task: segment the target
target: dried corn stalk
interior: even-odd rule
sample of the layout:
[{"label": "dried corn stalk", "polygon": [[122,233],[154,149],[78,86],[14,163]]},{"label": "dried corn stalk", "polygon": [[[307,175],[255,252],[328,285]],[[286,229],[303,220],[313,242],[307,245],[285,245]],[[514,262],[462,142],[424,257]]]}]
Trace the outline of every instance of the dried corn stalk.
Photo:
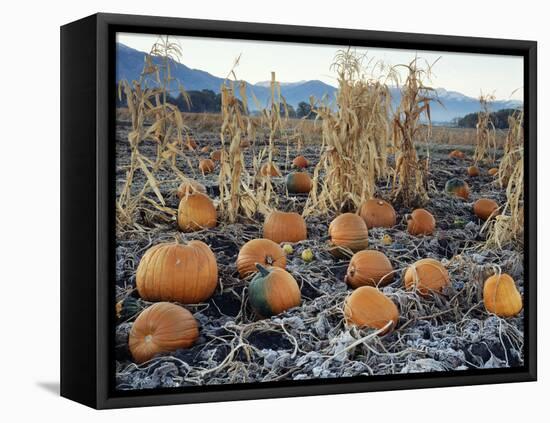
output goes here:
[{"label": "dried corn stalk", "polygon": [[[422,206],[429,200],[427,190],[427,178],[429,159],[419,160],[414,143],[422,133],[428,140],[431,135],[431,128],[430,105],[431,101],[436,101],[432,95],[433,89],[424,84],[424,79],[429,78],[432,66],[428,66],[424,69],[418,66],[418,58],[416,58],[407,65],[398,65],[406,67],[408,74],[407,79],[401,89],[401,100],[393,120],[393,140],[396,151],[396,165],[393,183],[393,190],[392,194],[395,201],[400,202],[407,207],[415,207]],[[427,123],[422,125],[422,117]]]},{"label": "dried corn stalk", "polygon": [[321,122],[322,136],[321,156],[313,175],[314,185],[305,207],[304,214],[323,213],[329,210],[338,211],[358,208],[361,203],[374,195],[376,188],[376,179],[387,176],[387,147],[390,127],[388,117],[391,98],[386,82],[388,75],[374,77],[374,71],[385,69],[378,62],[370,67],[363,67],[364,57],[349,49],[337,52],[333,66],[338,76],[338,88],[335,111],[325,102],[313,110]]},{"label": "dried corn stalk", "polygon": [[478,113],[478,121],[476,125],[476,146],[474,154],[474,160],[476,164],[484,160],[487,155],[488,162],[492,163],[495,161],[496,147],[496,130],[491,119],[489,104],[495,100],[494,95],[481,95],[479,99],[481,109]]},{"label": "dried corn stalk", "polygon": [[524,136],[523,129],[524,112],[520,110],[509,116],[508,120],[509,126],[504,147],[504,154],[499,166],[499,169],[497,177],[498,184],[502,187],[507,186],[508,183],[517,163],[523,155]]}]

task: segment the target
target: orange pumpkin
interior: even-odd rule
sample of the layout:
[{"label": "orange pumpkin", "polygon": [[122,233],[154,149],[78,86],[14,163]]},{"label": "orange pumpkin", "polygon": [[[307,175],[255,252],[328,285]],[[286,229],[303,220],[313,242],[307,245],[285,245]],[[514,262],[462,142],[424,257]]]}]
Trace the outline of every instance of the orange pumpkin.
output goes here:
[{"label": "orange pumpkin", "polygon": [[189,311],[182,307],[166,302],[161,302],[153,305],[144,310],[138,317],[132,327],[129,336],[129,348],[135,362],[139,364],[147,361],[154,357],[158,353],[174,351],[181,348],[187,348],[193,345],[196,341],[199,334],[197,321]]},{"label": "orange pumpkin", "polygon": [[462,198],[466,200],[468,199],[470,190],[468,184],[464,181],[460,179],[456,178],[452,178],[446,182],[445,189],[446,192]]},{"label": "orange pumpkin", "polygon": [[278,267],[267,267],[257,264],[256,266],[258,270],[248,287],[249,301],[252,307],[260,316],[267,317],[278,314],[293,307],[300,305],[301,299],[300,289],[296,281],[290,273]]},{"label": "orange pumpkin", "polygon": [[360,209],[359,214],[366,222],[368,229],[379,227],[393,227],[396,223],[396,212],[391,204],[381,199],[374,198],[368,200],[364,203],[362,205]]},{"label": "orange pumpkin", "polygon": [[296,242],[307,239],[307,229],[305,221],[302,216],[297,213],[291,212],[286,212],[274,211],[266,216],[263,227],[263,236],[277,243],[286,242]]},{"label": "orange pumpkin", "polygon": [[271,177],[281,176],[280,172],[276,165],[272,162],[270,163],[266,162],[261,166],[260,173],[263,176],[273,176]]},{"label": "orange pumpkin", "polygon": [[242,278],[246,277],[251,274],[257,272],[256,264],[258,263],[262,265],[279,267],[283,269],[286,267],[286,255],[282,248],[276,243],[268,239],[261,238],[259,239],[254,239],[249,241],[240,249],[236,263],[237,270]]},{"label": "orange pumpkin", "polygon": [[405,287],[409,290],[416,290],[421,296],[428,297],[433,292],[442,293],[444,288],[450,285],[450,278],[447,270],[439,261],[429,258],[422,259],[409,266],[405,273],[404,279]]},{"label": "orange pumpkin", "polygon": [[422,235],[431,235],[435,229],[436,221],[434,217],[431,213],[424,209],[417,209],[412,212],[407,222],[407,229],[410,234],[415,236]]},{"label": "orange pumpkin", "polygon": [[250,147],[251,144],[249,140],[243,139],[240,143],[240,147],[241,149],[245,149],[249,147]]},{"label": "orange pumpkin", "polygon": [[388,258],[381,252],[374,250],[363,250],[354,254],[350,261],[345,278],[345,282],[353,288],[366,285],[375,286],[383,286],[389,283],[393,280],[393,268]]},{"label": "orange pumpkin", "polygon": [[294,160],[292,162],[293,167],[295,167],[301,169],[307,168],[309,164],[308,160],[303,156],[301,155],[294,158]]},{"label": "orange pumpkin", "polygon": [[216,150],[212,152],[210,157],[212,158],[210,159],[216,162],[221,160],[222,150]]},{"label": "orange pumpkin", "polygon": [[208,246],[201,241],[193,240],[186,244],[174,243],[160,243],[148,249],[141,259],[136,272],[136,284],[140,296],[147,301],[175,301],[187,304],[197,303],[208,299],[216,289],[218,278],[218,270],[215,256]]},{"label": "orange pumpkin", "polygon": [[188,137],[186,141],[185,145],[188,149],[189,150],[193,151],[194,150],[197,148],[197,144],[195,140],[193,138],[189,137]]},{"label": "orange pumpkin", "polygon": [[494,200],[482,198],[476,201],[473,206],[473,210],[475,215],[482,220],[486,220],[498,214],[498,210],[499,206]]},{"label": "orange pumpkin", "polygon": [[215,167],[215,163],[210,159],[201,159],[199,163],[199,169],[202,173],[203,175],[208,174],[213,172]]},{"label": "orange pumpkin", "polygon": [[499,275],[496,274],[488,278],[484,283],[483,296],[484,305],[488,311],[502,317],[513,317],[520,313],[523,307],[522,299],[513,279],[510,275],[503,273]]},{"label": "orange pumpkin", "polygon": [[307,173],[301,172],[295,172],[287,175],[286,179],[286,183],[287,189],[289,193],[309,193],[313,185],[312,181],[310,177]]},{"label": "orange pumpkin", "polygon": [[200,151],[203,153],[208,153],[210,151],[210,147],[209,146],[206,146],[202,147]]},{"label": "orange pumpkin", "polygon": [[449,155],[450,158],[463,159],[465,158],[465,154],[461,151],[457,150],[453,150]]},{"label": "orange pumpkin", "polygon": [[328,231],[333,245],[347,248],[354,252],[368,248],[368,229],[366,223],[359,215],[351,213],[344,213],[335,218],[330,224]]},{"label": "orange pumpkin", "polygon": [[196,192],[203,193],[201,194],[206,194],[206,189],[204,185],[196,181],[189,179],[187,179],[180,184],[177,190],[177,195],[179,199],[183,198],[186,194],[190,194]]},{"label": "orange pumpkin", "polygon": [[475,166],[469,166],[467,170],[467,174],[471,177],[475,177],[479,176],[479,169]]},{"label": "orange pumpkin", "polygon": [[215,227],[217,222],[217,212],[211,199],[204,194],[198,192],[194,192],[182,198],[179,203],[177,219],[179,228],[184,232],[192,232],[206,228]]},{"label": "orange pumpkin", "polygon": [[344,310],[345,319],[348,324],[376,329],[386,328],[381,335],[392,331],[397,325],[399,318],[399,312],[397,307],[393,301],[377,289],[370,286],[363,286],[356,289],[345,301]]},{"label": "orange pumpkin", "polygon": [[489,176],[494,176],[498,174],[498,168],[490,168],[487,172]]}]

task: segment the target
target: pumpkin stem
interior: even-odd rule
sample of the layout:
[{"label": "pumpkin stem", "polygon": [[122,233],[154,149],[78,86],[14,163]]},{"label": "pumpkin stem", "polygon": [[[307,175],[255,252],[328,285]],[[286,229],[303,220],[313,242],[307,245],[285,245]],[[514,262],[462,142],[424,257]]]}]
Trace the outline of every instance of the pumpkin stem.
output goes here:
[{"label": "pumpkin stem", "polygon": [[259,263],[256,263],[255,265],[258,270],[259,271],[261,275],[265,277],[269,275],[270,271]]}]

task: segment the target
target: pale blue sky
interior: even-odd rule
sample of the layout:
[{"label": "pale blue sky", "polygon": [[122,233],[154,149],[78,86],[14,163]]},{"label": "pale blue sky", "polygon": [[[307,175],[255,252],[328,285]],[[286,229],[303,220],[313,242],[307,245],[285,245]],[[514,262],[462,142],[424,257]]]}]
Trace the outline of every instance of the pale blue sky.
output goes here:
[{"label": "pale blue sky", "polygon": [[[236,69],[237,78],[253,83],[269,80],[271,71],[276,71],[277,80],[284,82],[292,82],[317,79],[336,86],[335,73],[329,69],[335,54],[341,46],[320,45],[191,37],[170,36],[179,43],[183,51],[181,62],[189,67],[206,71],[218,77],[225,77],[232,66],[235,58],[241,54],[240,64]],[[514,99],[523,100],[523,57],[491,55],[370,48],[358,48],[358,52],[366,52],[368,57],[392,65],[410,62],[416,54],[430,63],[442,56],[433,69],[432,87],[457,91],[472,97],[478,97],[480,93],[494,93],[498,99]],[[157,39],[156,35],[119,33],[116,40],[135,49],[148,52],[151,46]]]}]

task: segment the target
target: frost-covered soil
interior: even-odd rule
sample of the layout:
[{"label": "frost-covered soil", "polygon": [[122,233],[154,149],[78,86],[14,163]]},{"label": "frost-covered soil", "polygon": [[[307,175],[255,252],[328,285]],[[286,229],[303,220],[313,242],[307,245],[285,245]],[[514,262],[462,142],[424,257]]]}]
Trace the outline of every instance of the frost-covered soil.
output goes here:
[{"label": "frost-covered soil", "polygon": [[[412,210],[396,207],[399,222],[394,228],[369,230],[370,248],[385,252],[397,271],[397,278],[381,290],[396,302],[400,310],[400,321],[396,330],[383,337],[373,335],[373,331],[345,327],[342,310],[343,301],[351,291],[343,281],[349,259],[334,258],[326,249],[328,224],[334,216],[307,218],[308,240],[296,244],[286,266],[301,286],[302,305],[270,319],[257,320],[247,304],[246,281],[239,278],[234,265],[239,249],[247,240],[261,237],[261,220],[228,225],[221,223],[214,229],[181,235],[184,240],[200,239],[209,244],[217,258],[220,281],[214,296],[204,304],[186,306],[200,323],[200,338],[192,348],[157,357],[139,366],[133,363],[127,347],[128,334],[136,316],[120,320],[116,327],[116,387],[121,390],[306,379],[508,367],[523,365],[523,312],[515,319],[501,319],[486,312],[481,299],[483,281],[497,266],[512,276],[523,294],[523,252],[516,248],[494,251],[479,249],[485,238],[480,232],[481,223],[472,213],[472,203],[480,197],[491,197],[501,204],[505,201],[504,192],[491,184],[493,178],[486,175],[487,167],[481,167],[481,177],[469,178],[464,171],[471,161],[446,158],[451,146],[438,146],[431,149],[431,201],[427,207],[437,218],[437,232],[432,236],[415,238],[407,233],[404,216]],[[139,297],[135,288],[135,271],[141,257],[147,248],[159,242],[173,240],[177,230],[176,221],[166,221],[143,212],[138,222],[146,231],[126,231],[119,234],[116,253],[117,301],[129,295]],[[428,257],[438,258],[448,267],[453,286],[443,295],[428,299],[404,290],[402,276],[404,269],[416,260]],[[127,126],[119,124],[117,130],[117,190],[121,188],[125,178],[124,165],[128,164]],[[449,197],[443,193],[444,183],[451,177],[463,177],[472,188],[469,201]],[[281,209],[301,212],[306,198],[302,196],[286,198],[283,178],[274,178]],[[173,192],[179,183],[174,175],[167,171],[160,174],[161,189],[170,207],[177,209],[177,198]],[[207,186],[209,194],[214,200],[218,193],[216,173],[204,177],[197,173],[195,178]],[[218,149],[220,140],[215,134],[196,133],[199,146],[210,145]],[[314,165],[318,160],[318,147],[306,146],[302,152]],[[316,259],[307,265],[299,257],[304,248],[312,248]],[[284,174],[285,147],[281,145],[277,161]],[[194,167],[207,154],[195,152],[190,157]],[[390,246],[383,245],[380,238],[388,233],[394,241]],[[186,161],[182,160],[177,164],[187,175],[191,172]],[[380,186],[380,196],[387,197],[388,187]],[[247,163],[251,163],[250,149],[246,153]],[[153,157],[154,149],[149,146],[147,152]],[[139,300],[141,306],[146,307],[149,303]],[[460,147],[470,156],[467,147]]]}]

